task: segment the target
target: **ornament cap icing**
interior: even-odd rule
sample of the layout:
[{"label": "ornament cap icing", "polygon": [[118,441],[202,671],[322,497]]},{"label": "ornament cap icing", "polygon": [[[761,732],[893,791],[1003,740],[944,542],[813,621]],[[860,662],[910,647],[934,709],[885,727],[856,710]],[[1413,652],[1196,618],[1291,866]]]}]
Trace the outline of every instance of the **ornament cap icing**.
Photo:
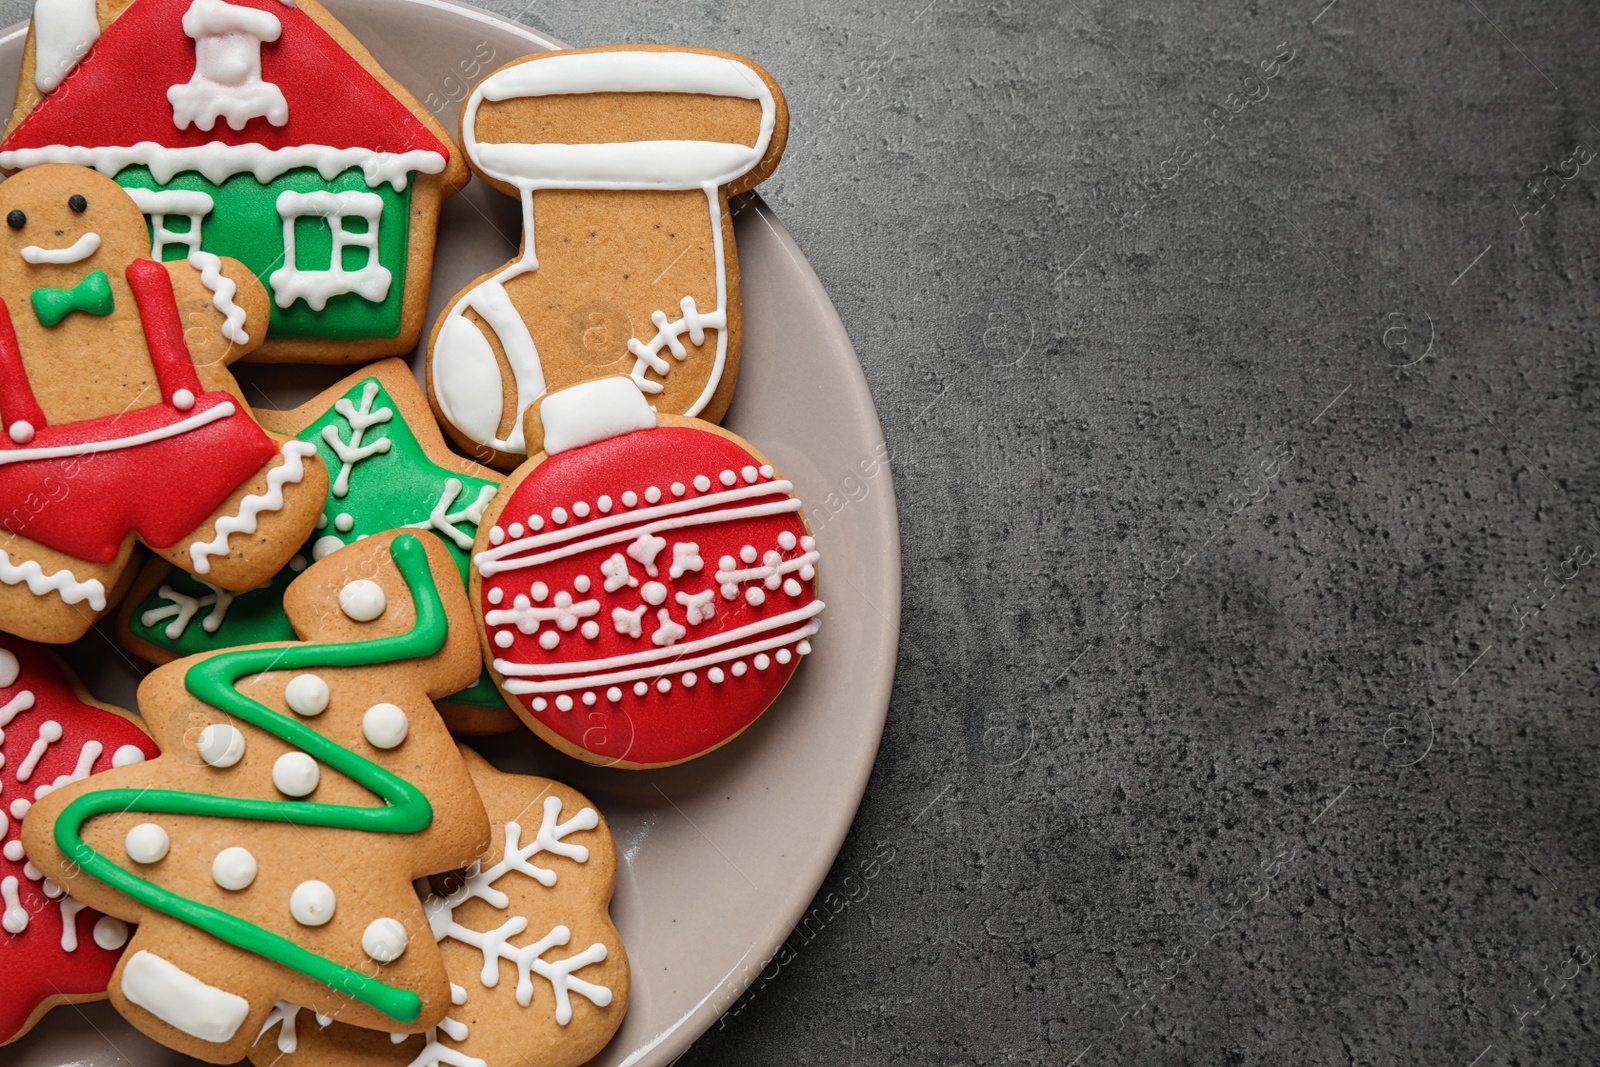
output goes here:
[{"label": "ornament cap icing", "polygon": [[656,428],[657,414],[631,377],[619,375],[579,383],[553,392],[542,398],[527,418],[525,437],[529,442],[539,441],[539,427],[533,423],[535,419],[542,423],[543,452],[552,455],[636,431]]}]

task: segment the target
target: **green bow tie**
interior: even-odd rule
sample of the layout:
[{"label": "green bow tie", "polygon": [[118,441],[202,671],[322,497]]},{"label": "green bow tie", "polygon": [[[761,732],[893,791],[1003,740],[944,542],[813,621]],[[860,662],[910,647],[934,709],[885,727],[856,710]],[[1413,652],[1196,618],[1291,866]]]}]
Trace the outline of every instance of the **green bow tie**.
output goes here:
[{"label": "green bow tie", "polygon": [[70,290],[50,287],[40,287],[33,290],[31,296],[34,309],[39,320],[45,327],[53,327],[74,311],[81,311],[98,316],[108,316],[114,309],[114,297],[104,270],[96,270],[83,279],[79,284]]}]

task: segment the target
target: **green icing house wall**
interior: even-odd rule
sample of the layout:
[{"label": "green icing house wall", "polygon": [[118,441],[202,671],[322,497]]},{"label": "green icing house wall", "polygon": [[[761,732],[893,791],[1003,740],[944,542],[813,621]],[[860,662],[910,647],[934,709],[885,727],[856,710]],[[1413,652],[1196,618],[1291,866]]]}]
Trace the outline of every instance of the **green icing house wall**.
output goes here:
[{"label": "green icing house wall", "polygon": [[[164,185],[157,183],[146,167],[133,165],[117,173],[116,181],[124,187],[205,192],[212,197],[215,206],[202,222],[201,248],[216,255],[234,258],[245,264],[271,293],[270,274],[284,264],[283,223],[275,205],[281,192],[372,192],[384,199],[378,244],[379,262],[393,274],[386,300],[375,304],[352,292],[332,297],[321,312],[313,311],[303,299],[285,309],[272,302],[268,334],[275,337],[353,340],[396,336],[400,329],[408,259],[411,184],[397,193],[388,183],[368,187],[359,167],[348,170],[328,182],[313,168],[291,170],[265,186],[249,173],[236,174],[218,186],[195,172],[183,172]],[[329,220],[309,216],[296,222],[296,265],[303,269],[326,269],[330,264],[333,239]],[[346,268],[360,267],[367,254],[364,249],[345,249]],[[181,259],[187,250],[181,245],[168,245],[163,258]],[[353,233],[365,227],[365,219],[353,219],[346,224]],[[184,220],[168,218],[168,230],[181,227]]]}]

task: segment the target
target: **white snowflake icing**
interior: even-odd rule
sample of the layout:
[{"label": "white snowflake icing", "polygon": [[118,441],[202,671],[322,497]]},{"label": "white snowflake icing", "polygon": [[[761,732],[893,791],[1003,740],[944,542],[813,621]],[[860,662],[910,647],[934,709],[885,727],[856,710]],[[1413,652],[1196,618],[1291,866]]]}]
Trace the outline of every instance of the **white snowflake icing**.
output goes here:
[{"label": "white snowflake icing", "polygon": [[453,512],[448,510],[465,487],[460,479],[452,477],[446,482],[441,496],[431,510],[429,518],[419,522],[407,524],[406,528],[431,529],[450,538],[463,551],[471,548],[474,538],[460,529],[457,524],[469,523],[475,527],[480,523],[487,506],[496,493],[496,487],[487,485],[482,487],[475,501],[466,507]]},{"label": "white snowflake icing", "polygon": [[613,609],[612,616],[613,625],[617,632],[633,638],[639,638],[642,634],[642,617],[646,606],[640,605],[633,610],[619,608]]},{"label": "white snowflake icing", "polygon": [[604,590],[609,593],[613,593],[626,586],[636,587],[639,583],[637,578],[631,575],[626,558],[620,553],[616,553],[601,564]]},{"label": "white snowflake icing", "polygon": [[606,945],[597,941],[582,951],[559,960],[544,959],[553,948],[568,945],[572,933],[566,925],[557,925],[534,943],[518,947],[508,942],[528,930],[528,918],[514,915],[493,930],[473,930],[456,921],[455,911],[469,900],[478,899],[501,911],[510,906],[510,898],[495,884],[510,871],[518,871],[547,887],[555,885],[558,874],[531,862],[542,853],[567,857],[579,863],[588,862],[589,849],[563,840],[572,833],[597,828],[600,818],[594,809],[586,806],[565,823],[560,821],[562,803],[558,797],[546,797],[540,828],[528,845],[521,845],[522,827],[515,821],[506,822],[504,858],[485,871],[478,863],[469,868],[463,885],[445,898],[431,893],[423,904],[436,940],[452,939],[479,949],[485,957],[480,979],[485,988],[498,985],[500,960],[510,961],[517,970],[516,1000],[525,1008],[532,1002],[535,974],[550,983],[554,997],[556,1022],[564,1026],[572,1020],[571,994],[577,993],[601,1008],[612,1002],[611,990],[576,977],[574,972],[607,958]]},{"label": "white snowflake icing", "polygon": [[659,647],[666,647],[672,645],[685,636],[687,632],[686,628],[672,620],[667,609],[663,608],[657,611],[658,626],[652,637],[652,642]]},{"label": "white snowflake icing", "polygon": [[169,585],[163,584],[158,589],[158,596],[168,603],[146,610],[140,617],[141,624],[149,627],[167,619],[171,620],[162,632],[168,640],[177,640],[183,636],[189,624],[203,606],[212,608],[202,621],[202,629],[209,634],[214,634],[220,629],[233,602],[239,594],[202,581],[211,592],[196,598],[179,592]]},{"label": "white snowflake icing", "polygon": [[654,577],[658,573],[654,562],[666,546],[666,539],[646,532],[641,534],[626,550],[627,555],[644,566],[649,576]]},{"label": "white snowflake icing", "polygon": [[[548,588],[541,582],[534,582],[528,593],[515,596],[511,607],[492,610],[486,613],[485,619],[489,626],[513,625],[524,635],[536,634],[543,623],[552,623],[560,632],[570,632],[576,629],[582,620],[597,615],[600,611],[599,601],[592,599],[576,600],[570,591],[557,592],[551,599]],[[555,631],[546,631],[547,647],[554,647]]]},{"label": "white snowflake icing", "polygon": [[669,575],[674,581],[690,571],[701,571],[704,565],[700,553],[698,544],[691,542],[681,542],[673,545],[673,561],[669,568]]},{"label": "white snowflake icing", "polygon": [[769,590],[776,590],[783,586],[786,575],[797,574],[802,580],[809,581],[815,576],[815,565],[820,557],[813,538],[807,536],[798,541],[802,554],[789,559],[784,558],[782,549],[768,550],[761,558],[761,563],[756,565],[756,553],[752,546],[745,546],[741,553],[742,561],[748,565],[742,568],[733,556],[722,556],[715,578],[724,597],[731,600],[738,597],[741,585],[758,584]]},{"label": "white snowflake icing", "polygon": [[334,497],[343,498],[348,494],[350,476],[354,466],[376,454],[388,453],[392,443],[386,435],[368,444],[361,443],[366,431],[372,427],[389,421],[394,415],[393,409],[386,406],[373,411],[372,404],[379,390],[378,382],[369,381],[364,388],[359,409],[346,398],[341,398],[335,405],[335,411],[344,418],[352,431],[348,442],[342,438],[336,425],[325,427],[322,434],[324,440],[335,452],[341,462],[341,468],[333,483],[331,491]]},{"label": "white snowflake icing", "polygon": [[715,614],[715,601],[714,592],[708,589],[698,593],[677,592],[675,600],[686,609],[687,622],[691,625],[700,625],[712,619]]}]

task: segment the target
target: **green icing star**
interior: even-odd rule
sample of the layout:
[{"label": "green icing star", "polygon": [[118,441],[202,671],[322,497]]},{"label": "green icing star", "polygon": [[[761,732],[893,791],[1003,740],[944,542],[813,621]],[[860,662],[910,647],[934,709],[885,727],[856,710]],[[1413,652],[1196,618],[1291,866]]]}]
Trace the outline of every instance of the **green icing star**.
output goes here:
[{"label": "green icing star", "polygon": [[[295,436],[317,447],[331,476],[329,498],[312,539],[285,569],[264,585],[246,593],[230,594],[176,569],[136,607],[128,622],[131,632],[151,644],[182,656],[256,643],[297,639],[281,605],[286,586],[313,561],[369,535],[405,526],[433,530],[449,548],[465,586],[476,527],[499,483],[457,474],[433,463],[380,380],[374,377],[358,382],[329,409]],[[446,699],[450,703],[490,708],[505,706],[486,672],[472,687]]]}]

